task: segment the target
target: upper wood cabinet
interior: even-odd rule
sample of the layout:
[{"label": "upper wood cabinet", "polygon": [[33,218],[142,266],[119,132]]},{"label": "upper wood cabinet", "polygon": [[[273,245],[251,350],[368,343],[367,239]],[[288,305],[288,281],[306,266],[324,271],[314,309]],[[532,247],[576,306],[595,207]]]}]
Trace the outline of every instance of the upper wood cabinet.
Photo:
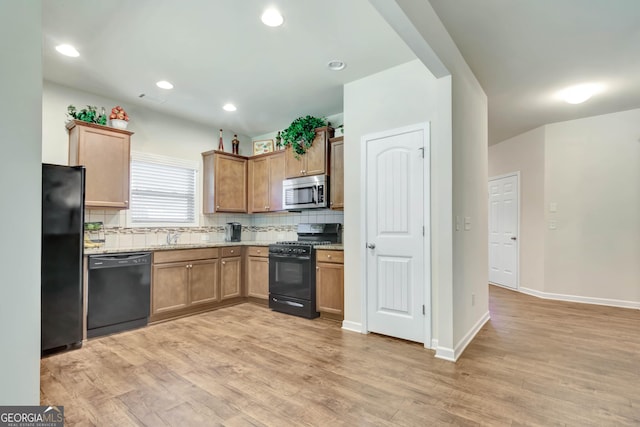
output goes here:
[{"label": "upper wood cabinet", "polygon": [[230,212],[247,212],[247,158],[245,157],[219,151],[202,152],[203,160],[203,213]]},{"label": "upper wood cabinet", "polygon": [[311,146],[306,152],[297,159],[294,151],[290,146],[285,149],[285,178],[326,174],[327,172],[328,139],[333,135],[333,128],[326,126],[316,129],[316,134]]},{"label": "upper wood cabinet", "polygon": [[248,211],[252,213],[257,212],[282,211],[282,183],[284,179],[285,153],[283,151],[273,153],[254,157],[249,160],[249,165],[248,180],[249,184],[248,201],[249,206]]},{"label": "upper wood cabinet", "polygon": [[343,210],[344,208],[344,145],[343,136],[330,139],[330,209]]},{"label": "upper wood cabinet", "polygon": [[130,150],[130,137],[133,133],[128,131],[74,120],[66,124],[69,134],[69,166],[83,165],[86,169],[85,186],[85,204],[88,208],[125,209],[129,208]]}]

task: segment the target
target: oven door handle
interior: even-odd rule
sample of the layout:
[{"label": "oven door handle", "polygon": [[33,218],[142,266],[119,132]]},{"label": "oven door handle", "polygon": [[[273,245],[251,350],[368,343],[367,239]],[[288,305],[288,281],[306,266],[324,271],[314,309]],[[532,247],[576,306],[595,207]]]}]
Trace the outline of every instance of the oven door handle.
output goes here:
[{"label": "oven door handle", "polygon": [[269,254],[269,258],[284,259],[294,260],[307,261],[311,259],[311,257],[310,256],[290,255],[283,255]]},{"label": "oven door handle", "polygon": [[281,301],[274,297],[272,297],[272,300],[277,303],[282,304],[288,305],[296,307],[304,307],[304,305],[302,304],[284,300],[285,301]]}]

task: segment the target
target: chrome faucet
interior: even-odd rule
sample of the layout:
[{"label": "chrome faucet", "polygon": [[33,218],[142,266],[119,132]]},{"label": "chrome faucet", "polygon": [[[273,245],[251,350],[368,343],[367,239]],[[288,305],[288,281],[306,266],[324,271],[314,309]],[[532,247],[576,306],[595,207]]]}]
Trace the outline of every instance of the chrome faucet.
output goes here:
[{"label": "chrome faucet", "polygon": [[180,233],[175,232],[177,233],[168,232],[167,234],[166,241],[167,245],[173,245],[177,244],[178,240],[179,236],[180,238]]}]

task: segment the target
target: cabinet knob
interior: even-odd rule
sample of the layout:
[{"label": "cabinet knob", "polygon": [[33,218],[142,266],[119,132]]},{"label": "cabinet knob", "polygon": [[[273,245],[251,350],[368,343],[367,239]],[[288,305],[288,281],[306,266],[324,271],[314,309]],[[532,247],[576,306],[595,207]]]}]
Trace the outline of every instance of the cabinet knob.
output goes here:
[{"label": "cabinet knob", "polygon": [[257,253],[260,254],[261,252],[261,250],[257,250]]},{"label": "cabinet knob", "polygon": [[218,205],[216,205],[216,209],[219,209],[221,207]]},{"label": "cabinet knob", "polygon": [[316,270],[319,270],[319,267],[316,267]]},{"label": "cabinet knob", "polygon": [[330,259],[331,259],[331,255],[327,255],[327,258]]},{"label": "cabinet knob", "polygon": [[226,261],[222,261],[222,265],[226,265]]},{"label": "cabinet knob", "polygon": [[124,203],[126,205],[130,202],[127,200],[125,200]]},{"label": "cabinet knob", "polygon": [[230,253],[234,253],[234,250],[230,250]]}]

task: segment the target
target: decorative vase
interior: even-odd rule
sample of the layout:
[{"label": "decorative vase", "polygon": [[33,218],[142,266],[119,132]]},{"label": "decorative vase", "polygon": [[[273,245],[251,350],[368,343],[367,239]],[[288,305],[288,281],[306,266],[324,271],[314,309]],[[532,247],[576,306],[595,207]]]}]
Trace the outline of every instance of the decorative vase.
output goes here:
[{"label": "decorative vase", "polygon": [[224,130],[220,129],[220,133],[219,140],[218,150],[223,151],[224,151],[223,136],[223,131]]},{"label": "decorative vase", "polygon": [[235,154],[239,154],[239,145],[240,141],[237,138],[237,134],[234,134],[234,138],[232,141],[232,153]]}]

